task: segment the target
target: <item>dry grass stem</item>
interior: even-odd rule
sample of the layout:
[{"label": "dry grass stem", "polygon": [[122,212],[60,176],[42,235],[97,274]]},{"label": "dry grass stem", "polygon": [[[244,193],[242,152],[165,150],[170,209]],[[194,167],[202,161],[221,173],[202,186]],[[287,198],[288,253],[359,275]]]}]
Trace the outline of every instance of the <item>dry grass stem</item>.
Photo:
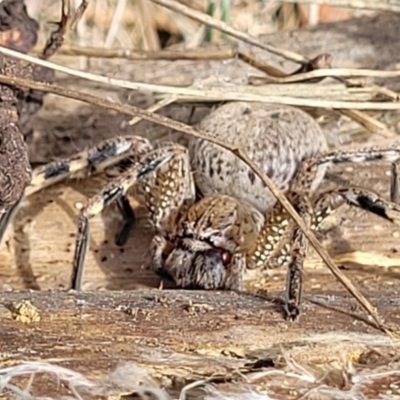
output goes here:
[{"label": "dry grass stem", "polygon": [[338,7],[350,8],[368,10],[388,11],[395,12],[400,12],[400,3],[396,0],[388,0],[384,1],[380,0],[285,0],[286,3],[297,3],[317,5],[328,5]]},{"label": "dry grass stem", "polygon": [[126,7],[127,1],[128,0],[118,0],[117,4],[114,10],[113,16],[105,39],[104,46],[106,48],[110,48],[114,43],[119,27],[120,27],[124,12]]},{"label": "dry grass stem", "polygon": [[382,324],[375,309],[366,298],[346,276],[333,262],[327,252],[318,241],[315,235],[302,219],[291,204],[276,186],[269,177],[265,175],[259,167],[253,163],[251,159],[240,149],[236,148],[231,145],[210,136],[205,132],[200,131],[195,128],[163,116],[136,107],[107,100],[102,98],[59,86],[46,84],[19,78],[14,78],[4,75],[0,75],[0,82],[4,84],[14,85],[50,93],[88,103],[94,105],[110,109],[125,114],[142,118],[149,121],[192,136],[198,138],[209,141],[226,149],[232,152],[249,166],[253,171],[271,191],[278,200],[303,231],[307,238],[325,263],[334,275],[356,299],[372,318],[375,323],[374,326],[383,331],[390,333],[388,329]]},{"label": "dry grass stem", "polygon": [[[164,99],[158,102],[147,109],[149,112],[153,112],[153,113],[164,107],[173,103],[177,100],[177,97],[173,96],[169,97],[167,97]],[[134,117],[127,123],[132,126],[142,120],[142,118],[138,117]]]},{"label": "dry grass stem", "polygon": [[141,36],[143,43],[144,49],[149,50],[155,51],[160,50],[161,45],[158,37],[153,16],[152,9],[151,9],[154,5],[147,0],[140,0],[136,2],[138,7],[138,12],[140,16],[138,19],[138,25],[141,32]]},{"label": "dry grass stem", "polygon": [[[284,77],[289,75],[284,72],[262,60],[257,59],[248,51],[237,49],[236,45],[205,49],[204,48],[179,50],[140,51],[122,48],[117,48],[107,49],[99,47],[87,47],[65,46],[58,50],[58,54],[70,56],[83,56],[95,58],[120,58],[132,60],[225,60],[237,57],[252,66],[274,77]],[[39,52],[38,47],[34,51]]]},{"label": "dry grass stem", "polygon": [[331,69],[317,69],[309,72],[297,74],[279,78],[279,77],[252,76],[251,79],[260,81],[269,82],[268,81],[276,83],[288,83],[299,82],[317,78],[335,77],[344,78],[361,77],[384,78],[396,78],[400,77],[400,70],[391,70],[387,71],[381,70],[361,69],[339,68],[333,68]]},{"label": "dry grass stem", "polygon": [[[197,49],[173,50],[149,51],[140,51],[122,48],[113,48],[107,49],[99,47],[89,47],[63,46],[58,52],[58,54],[72,56],[83,56],[95,58],[121,58],[131,60],[220,60],[231,59],[237,55],[237,49],[233,46],[224,46],[223,48],[211,49],[207,49],[201,48]],[[38,52],[38,47],[34,49]]]},{"label": "dry grass stem", "polygon": [[367,129],[369,132],[380,135],[387,138],[396,136],[396,133],[392,131],[383,123],[378,121],[372,117],[360,111],[356,110],[338,110],[344,115],[352,119]]}]

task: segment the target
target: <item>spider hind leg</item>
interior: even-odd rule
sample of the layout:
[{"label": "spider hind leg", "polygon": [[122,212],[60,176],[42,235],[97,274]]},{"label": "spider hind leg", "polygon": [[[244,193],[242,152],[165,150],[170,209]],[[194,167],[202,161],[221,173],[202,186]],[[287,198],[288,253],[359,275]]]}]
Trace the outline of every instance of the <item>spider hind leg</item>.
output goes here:
[{"label": "spider hind leg", "polygon": [[[291,198],[293,204],[305,222],[311,227],[312,216],[329,214],[345,203],[373,213],[395,224],[400,225],[400,204],[384,199],[374,192],[363,188],[349,185],[323,193],[319,198],[313,211],[309,206],[308,193],[304,191],[300,194],[292,193]],[[308,247],[308,241],[301,229],[297,226],[291,225],[291,252],[288,258],[288,271],[285,300],[287,317],[291,320],[297,320],[300,315],[300,307],[302,280],[301,275],[304,261]],[[354,162],[384,160],[391,162],[393,175],[390,184],[391,200],[398,200],[397,173],[397,167],[393,165],[400,159],[400,149],[372,149],[352,152],[341,152],[323,157],[320,160],[335,159],[336,163],[352,161]],[[308,167],[314,163],[310,161],[305,163],[293,185],[299,189],[299,182],[310,181],[306,176],[308,171],[313,171]]]}]

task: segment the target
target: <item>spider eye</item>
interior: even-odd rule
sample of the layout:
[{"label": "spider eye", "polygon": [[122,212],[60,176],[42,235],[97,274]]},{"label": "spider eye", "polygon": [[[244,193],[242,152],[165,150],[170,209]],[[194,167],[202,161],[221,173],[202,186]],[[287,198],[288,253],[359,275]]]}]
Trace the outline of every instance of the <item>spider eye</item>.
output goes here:
[{"label": "spider eye", "polygon": [[232,258],[232,257],[231,253],[227,252],[223,252],[221,256],[223,264],[226,265],[227,265],[231,262]]}]

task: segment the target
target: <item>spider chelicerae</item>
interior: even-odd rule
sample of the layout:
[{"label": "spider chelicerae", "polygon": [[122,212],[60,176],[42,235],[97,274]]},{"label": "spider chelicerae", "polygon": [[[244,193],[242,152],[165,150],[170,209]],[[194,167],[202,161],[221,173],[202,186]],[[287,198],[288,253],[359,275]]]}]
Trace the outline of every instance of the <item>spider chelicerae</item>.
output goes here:
[{"label": "spider chelicerae", "polygon": [[[173,142],[153,144],[141,137],[125,136],[107,140],[74,156],[53,162],[33,170],[31,183],[25,191],[25,195],[30,195],[52,184],[85,171],[94,174],[128,158],[131,166],[86,203],[80,212],[71,284],[72,288],[79,289],[89,233],[89,219],[113,202],[117,202],[125,222],[118,239],[119,244],[123,244],[135,217],[125,194],[136,183],[142,192],[155,233],[149,252],[149,262],[155,271],[170,278],[181,288],[241,290],[243,283],[243,274],[246,268],[266,268],[277,265],[284,265],[288,268],[285,296],[287,317],[294,321],[300,314],[302,279],[302,267],[309,243],[303,233],[250,168],[229,151],[205,140],[191,139],[188,148]],[[241,148],[274,182],[287,196],[307,224],[317,230],[323,219],[345,202],[369,211],[395,223],[399,222],[400,208],[392,197],[391,202],[364,188],[346,186],[335,189],[316,197],[313,193],[320,183],[329,164],[383,160],[394,164],[400,159],[400,148],[371,148],[358,150],[329,152],[325,137],[318,125],[307,113],[295,108],[253,103],[233,102],[216,109],[199,124],[199,128],[216,138]],[[4,218],[0,229],[4,231],[8,218]]]}]

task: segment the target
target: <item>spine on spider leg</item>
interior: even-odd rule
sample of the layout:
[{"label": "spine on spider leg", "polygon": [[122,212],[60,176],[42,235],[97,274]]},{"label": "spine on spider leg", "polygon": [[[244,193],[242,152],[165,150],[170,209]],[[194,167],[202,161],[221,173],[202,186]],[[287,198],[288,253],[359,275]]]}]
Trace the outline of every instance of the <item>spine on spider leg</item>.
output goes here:
[{"label": "spine on spider leg", "polygon": [[390,193],[390,200],[395,203],[399,203],[399,181],[398,183],[399,177],[398,178],[399,172],[399,162],[393,162],[391,166],[391,172]]},{"label": "spine on spider leg", "polygon": [[75,253],[71,277],[70,287],[74,290],[80,291],[83,272],[83,268],[85,257],[87,251],[89,238],[89,229],[88,216],[86,210],[83,210],[80,216],[78,226],[78,231],[75,249]]}]

